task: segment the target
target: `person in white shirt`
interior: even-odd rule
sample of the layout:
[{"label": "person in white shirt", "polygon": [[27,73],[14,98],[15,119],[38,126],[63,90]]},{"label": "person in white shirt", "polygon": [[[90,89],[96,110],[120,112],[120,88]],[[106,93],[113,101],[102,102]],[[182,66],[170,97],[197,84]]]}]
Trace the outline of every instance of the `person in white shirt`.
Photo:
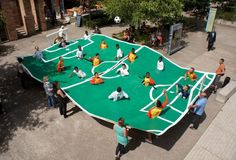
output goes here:
[{"label": "person in white shirt", "polygon": [[85,41],[86,40],[90,38],[90,35],[89,35],[87,30],[86,29],[84,36]]},{"label": "person in white shirt", "polygon": [[122,64],[121,68],[117,69],[116,73],[118,73],[122,76],[128,76],[129,74],[126,64]]},{"label": "person in white shirt", "polygon": [[86,55],[82,53],[84,52],[83,51],[81,46],[79,45],[78,44],[78,49],[76,53],[76,57],[82,59],[84,59],[82,58]]},{"label": "person in white shirt", "polygon": [[157,68],[158,70],[163,71],[164,69],[164,67],[163,58],[160,56],[157,62]]},{"label": "person in white shirt", "polygon": [[74,68],[73,72],[68,76],[71,77],[72,77],[73,74],[76,74],[79,78],[83,79],[82,78],[86,77],[86,73],[84,72],[80,69],[77,68],[79,67],[74,67]]},{"label": "person in white shirt", "polygon": [[121,49],[120,48],[119,44],[116,44],[117,52],[115,59],[117,60],[123,57],[123,53]]},{"label": "person in white shirt", "polygon": [[61,38],[63,38],[65,34],[64,33],[64,26],[61,26],[60,30],[59,28],[58,36]]},{"label": "person in white shirt", "polygon": [[129,98],[128,94],[124,92],[121,88],[122,87],[118,87],[116,91],[112,92],[109,96],[108,99],[115,101],[123,99],[129,99]]}]

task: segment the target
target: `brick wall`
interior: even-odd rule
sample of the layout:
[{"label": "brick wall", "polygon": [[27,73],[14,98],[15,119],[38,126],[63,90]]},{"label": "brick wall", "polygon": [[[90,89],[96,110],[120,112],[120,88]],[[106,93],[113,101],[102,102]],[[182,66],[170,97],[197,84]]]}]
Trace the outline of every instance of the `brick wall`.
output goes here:
[{"label": "brick wall", "polygon": [[16,26],[14,12],[11,10],[17,7],[16,2],[15,0],[3,0],[3,1],[1,0],[0,3],[1,3],[3,15],[5,16],[6,25],[6,29],[7,35],[9,40],[16,40],[17,38]]},{"label": "brick wall", "polygon": [[46,31],[47,29],[46,20],[45,20],[44,5],[44,1],[42,0],[35,0],[35,5],[38,18],[38,23],[39,27],[42,31]]}]

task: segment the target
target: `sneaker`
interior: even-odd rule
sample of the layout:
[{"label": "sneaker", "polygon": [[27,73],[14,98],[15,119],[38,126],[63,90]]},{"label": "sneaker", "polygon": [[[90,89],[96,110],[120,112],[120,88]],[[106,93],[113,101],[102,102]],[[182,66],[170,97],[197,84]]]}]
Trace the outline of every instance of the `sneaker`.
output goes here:
[{"label": "sneaker", "polygon": [[197,129],[192,126],[190,126],[190,129],[195,130]]}]

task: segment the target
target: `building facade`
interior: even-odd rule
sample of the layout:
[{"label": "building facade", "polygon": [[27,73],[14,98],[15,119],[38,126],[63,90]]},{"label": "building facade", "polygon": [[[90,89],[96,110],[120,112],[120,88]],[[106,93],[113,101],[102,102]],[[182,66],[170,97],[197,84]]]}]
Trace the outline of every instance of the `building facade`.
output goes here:
[{"label": "building facade", "polygon": [[21,35],[29,36],[34,34],[39,30],[43,31],[47,30],[47,28],[45,16],[45,1],[43,0],[0,0],[0,9],[2,13],[5,18],[5,28],[4,28],[0,31],[1,33],[1,39],[6,40],[14,40],[18,39]]}]

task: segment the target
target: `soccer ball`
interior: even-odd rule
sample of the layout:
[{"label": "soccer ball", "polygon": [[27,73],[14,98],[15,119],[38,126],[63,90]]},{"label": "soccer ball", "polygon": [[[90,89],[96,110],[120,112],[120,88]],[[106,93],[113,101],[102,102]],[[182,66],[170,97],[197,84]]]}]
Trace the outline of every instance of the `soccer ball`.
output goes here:
[{"label": "soccer ball", "polygon": [[117,15],[114,19],[115,23],[120,23],[121,22],[121,18],[118,16]]}]

